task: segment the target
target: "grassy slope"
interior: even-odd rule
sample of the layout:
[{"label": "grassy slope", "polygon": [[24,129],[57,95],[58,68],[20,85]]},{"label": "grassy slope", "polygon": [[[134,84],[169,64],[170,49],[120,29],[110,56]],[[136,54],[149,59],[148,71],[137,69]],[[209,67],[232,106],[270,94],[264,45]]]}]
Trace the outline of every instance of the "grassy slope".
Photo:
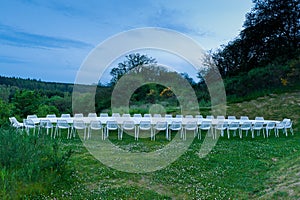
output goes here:
[{"label": "grassy slope", "polygon": [[[252,118],[258,115],[263,116],[267,119],[280,119],[287,117],[294,119],[294,136],[274,138],[273,134],[269,139],[265,139],[261,136],[254,139],[249,137],[241,139],[236,137],[229,140],[225,138],[220,138],[217,144],[209,155],[204,158],[199,158],[197,153],[203,141],[195,140],[186,153],[168,167],[152,173],[136,174],[124,173],[107,167],[92,157],[82,145],[79,138],[66,142],[66,146],[70,146],[77,152],[71,159],[76,168],[73,175],[74,185],[67,186],[62,183],[61,185],[53,186],[53,192],[44,196],[45,198],[72,199],[169,199],[233,199],[275,199],[300,199],[300,193],[299,185],[300,177],[300,92],[290,94],[272,95],[247,102],[229,105],[227,115],[247,115]],[[159,135],[157,141],[140,140],[136,143],[132,138],[126,137],[121,141],[117,141],[115,137],[111,134],[113,142],[118,143],[120,147],[135,151],[150,151],[166,144],[163,134]]]}]

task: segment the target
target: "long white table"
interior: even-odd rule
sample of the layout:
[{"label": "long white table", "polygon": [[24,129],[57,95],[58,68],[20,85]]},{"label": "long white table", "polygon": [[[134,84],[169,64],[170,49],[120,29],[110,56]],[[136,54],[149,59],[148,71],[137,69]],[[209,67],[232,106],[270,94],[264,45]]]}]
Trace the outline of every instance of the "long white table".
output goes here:
[{"label": "long white table", "polygon": [[240,119],[232,120],[227,119],[223,120],[216,119],[196,118],[178,118],[152,117],[151,118],[145,117],[77,117],[63,118],[59,117],[53,118],[48,118],[44,117],[46,118],[31,118],[32,121],[36,124],[37,124],[42,120],[50,120],[51,123],[55,123],[59,120],[65,120],[69,123],[72,124],[74,120],[82,120],[87,124],[88,124],[92,121],[96,120],[101,121],[102,124],[106,124],[108,120],[109,121],[115,121],[119,124],[123,124],[124,121],[133,121],[136,125],[140,124],[141,121],[150,121],[152,125],[158,122],[166,122],[170,125],[173,121],[182,122],[182,124],[186,124],[188,122],[195,122],[199,125],[204,121],[210,121],[212,125],[216,125],[220,122],[228,122],[228,124],[232,123],[233,122],[240,122],[238,123],[242,124],[245,122],[250,122],[253,124],[256,122],[262,122],[266,125],[269,121],[270,122],[280,123],[280,121],[274,120],[238,120]]}]

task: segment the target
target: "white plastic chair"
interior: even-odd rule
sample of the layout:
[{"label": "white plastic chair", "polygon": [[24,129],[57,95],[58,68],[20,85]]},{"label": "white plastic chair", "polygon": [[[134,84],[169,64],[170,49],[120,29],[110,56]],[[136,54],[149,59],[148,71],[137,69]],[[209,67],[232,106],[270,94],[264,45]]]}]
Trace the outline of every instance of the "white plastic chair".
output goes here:
[{"label": "white plastic chair", "polygon": [[101,122],[102,121],[96,120],[92,120],[89,125],[88,128],[88,138],[91,138],[92,132],[92,130],[96,130],[94,131],[100,130],[102,134],[102,140],[104,140],[104,135],[103,126]]},{"label": "white plastic chair", "polygon": [[[84,130],[84,139],[85,141],[88,137],[86,133],[87,126],[86,125],[83,120],[81,120],[77,119],[73,121],[72,129],[71,134],[69,138],[71,138],[72,134],[74,138],[75,137],[76,129],[77,131],[80,130]],[[78,117],[76,118],[80,118],[82,117]]]},{"label": "white plastic chair", "polygon": [[23,122],[25,129],[28,135],[30,134],[30,129],[33,129],[33,134],[35,134],[36,125],[35,124],[32,119],[24,119]]},{"label": "white plastic chair", "polygon": [[178,114],[174,117],[177,118],[183,118],[183,115],[179,114]]},{"label": "white plastic chair", "polygon": [[[185,140],[186,140],[186,132],[189,131],[194,131],[194,137],[196,137],[198,133],[197,134],[198,126],[198,125],[196,121],[188,121],[183,127],[184,131],[183,132],[182,139]],[[200,138],[198,134],[198,138],[201,139],[201,135],[200,134]]]},{"label": "white plastic chair", "polygon": [[150,130],[150,135],[152,139],[153,133],[153,131],[152,126],[150,121],[140,121],[140,123],[138,127],[137,133],[135,138],[137,141],[139,136],[140,130],[145,131]]},{"label": "white plastic chair", "polygon": [[46,133],[48,136],[49,132],[49,128],[51,131],[51,137],[53,137],[53,125],[50,120],[40,120],[39,127],[39,131],[38,129],[39,135],[42,131],[42,129],[46,129]]},{"label": "white plastic chair", "polygon": [[236,136],[236,132],[239,128],[240,127],[239,122],[232,121],[234,122],[229,123],[227,130],[228,140],[230,137],[230,131],[234,131],[233,137],[234,136]]},{"label": "white plastic chair", "polygon": [[134,121],[130,121],[132,120],[128,121],[124,121],[121,127],[120,138],[121,139],[122,139],[124,130],[127,131],[134,131],[135,139],[136,137],[137,132],[136,127]]},{"label": "white plastic chair", "polygon": [[293,136],[294,134],[292,126],[293,123],[291,119],[284,119],[285,123],[285,132],[287,137],[288,133],[288,128]]},{"label": "white plastic chair", "polygon": [[[201,131],[204,130],[208,132],[210,131],[212,126],[212,122],[210,121],[202,121],[202,122],[199,128],[198,139],[201,139],[201,133],[202,135]],[[211,130],[211,133],[214,139],[214,134]]]},{"label": "white plastic chair", "polygon": [[68,131],[68,136],[67,138],[71,137],[70,136],[70,130],[71,126],[68,124],[67,120],[63,119],[58,119],[56,125],[54,136],[54,139],[57,135],[58,137],[58,133],[61,137],[61,129],[67,129]]},{"label": "white plastic chair", "polygon": [[153,128],[154,128],[154,133],[151,138],[153,140],[155,140],[156,133],[164,130],[166,131],[166,137],[168,140],[168,127],[167,122],[157,122]]},{"label": "white plastic chair", "polygon": [[265,122],[258,121],[254,123],[251,130],[252,130],[252,138],[254,138],[254,134],[256,130],[257,131],[257,135],[260,135],[260,131],[263,129],[264,123]]},{"label": "white plastic chair", "polygon": [[215,127],[215,137],[217,133],[217,130],[221,131],[220,132],[220,134],[223,138],[224,136],[224,132],[228,127],[228,122],[224,121],[220,120],[222,121],[218,121],[217,125]]},{"label": "white plastic chair", "polygon": [[277,123],[275,127],[275,136],[278,137],[279,137],[279,132],[281,129],[283,133],[286,134],[285,131],[285,125],[286,121],[280,121],[282,122]]},{"label": "white plastic chair", "polygon": [[21,128],[22,130],[24,128],[24,124],[20,122],[14,117],[10,117],[9,119],[12,127],[16,128],[17,130]]},{"label": "white plastic chair", "polygon": [[246,131],[246,138],[248,135],[248,131],[251,130],[252,126],[252,123],[251,122],[246,120],[246,117],[245,120],[241,125],[239,131],[240,138],[242,138],[242,135],[243,131]]},{"label": "white plastic chair", "polygon": [[112,130],[117,130],[118,132],[118,139],[120,139],[120,131],[119,127],[117,123],[117,121],[107,121],[106,126],[106,136],[105,138],[109,137],[109,131]]},{"label": "white plastic chair", "polygon": [[182,122],[180,121],[172,121],[169,127],[169,129],[167,139],[170,140],[171,140],[172,135],[171,137],[172,130],[173,131],[180,131],[180,136],[182,136]]},{"label": "white plastic chair", "polygon": [[[266,133],[266,137],[268,138],[271,132],[271,130],[274,130],[275,136],[276,136],[275,128],[276,124],[275,122],[268,122],[266,126],[265,125]],[[264,137],[265,139],[265,135],[264,133]]]}]

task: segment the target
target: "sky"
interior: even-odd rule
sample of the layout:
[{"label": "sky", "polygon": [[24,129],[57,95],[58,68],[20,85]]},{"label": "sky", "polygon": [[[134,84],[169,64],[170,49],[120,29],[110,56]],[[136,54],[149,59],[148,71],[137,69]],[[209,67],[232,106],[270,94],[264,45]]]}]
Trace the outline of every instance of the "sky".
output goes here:
[{"label": "sky", "polygon": [[[0,76],[28,78],[54,82],[74,83],[78,72],[82,64],[93,49],[103,42],[117,34],[137,28],[150,27],[164,28],[176,31],[186,35],[194,40],[205,50],[215,50],[237,37],[242,28],[246,13],[250,12],[253,5],[251,0],[146,0],[49,0],[0,0]],[[179,73],[188,72],[192,78],[196,78],[194,70],[179,59],[163,53],[147,51],[147,55],[155,58],[160,63],[174,66]],[[106,82],[111,78],[108,70],[102,79]],[[122,61],[122,56],[109,67],[116,67],[117,62]]]}]

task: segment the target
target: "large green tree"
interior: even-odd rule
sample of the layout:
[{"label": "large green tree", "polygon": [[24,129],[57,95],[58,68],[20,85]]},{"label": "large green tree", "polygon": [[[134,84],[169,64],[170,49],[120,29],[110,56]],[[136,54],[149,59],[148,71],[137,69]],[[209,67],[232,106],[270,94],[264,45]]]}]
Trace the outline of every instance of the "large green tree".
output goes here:
[{"label": "large green tree", "polygon": [[118,63],[118,66],[112,69],[110,73],[112,77],[111,82],[112,86],[113,85],[125,74],[132,70],[137,70],[137,67],[145,65],[156,64],[157,62],[155,59],[146,55],[142,55],[138,53],[131,53],[133,54],[126,55],[126,60],[122,62]]},{"label": "large green tree", "polygon": [[230,75],[251,70],[252,68],[261,67],[271,63],[275,61],[283,63],[291,59],[295,58],[299,55],[300,39],[300,4],[299,0],[253,0],[254,6],[251,11],[247,15],[243,27],[244,28],[236,39],[230,42],[220,50],[214,54],[214,58],[217,62],[218,67],[223,76]]}]

